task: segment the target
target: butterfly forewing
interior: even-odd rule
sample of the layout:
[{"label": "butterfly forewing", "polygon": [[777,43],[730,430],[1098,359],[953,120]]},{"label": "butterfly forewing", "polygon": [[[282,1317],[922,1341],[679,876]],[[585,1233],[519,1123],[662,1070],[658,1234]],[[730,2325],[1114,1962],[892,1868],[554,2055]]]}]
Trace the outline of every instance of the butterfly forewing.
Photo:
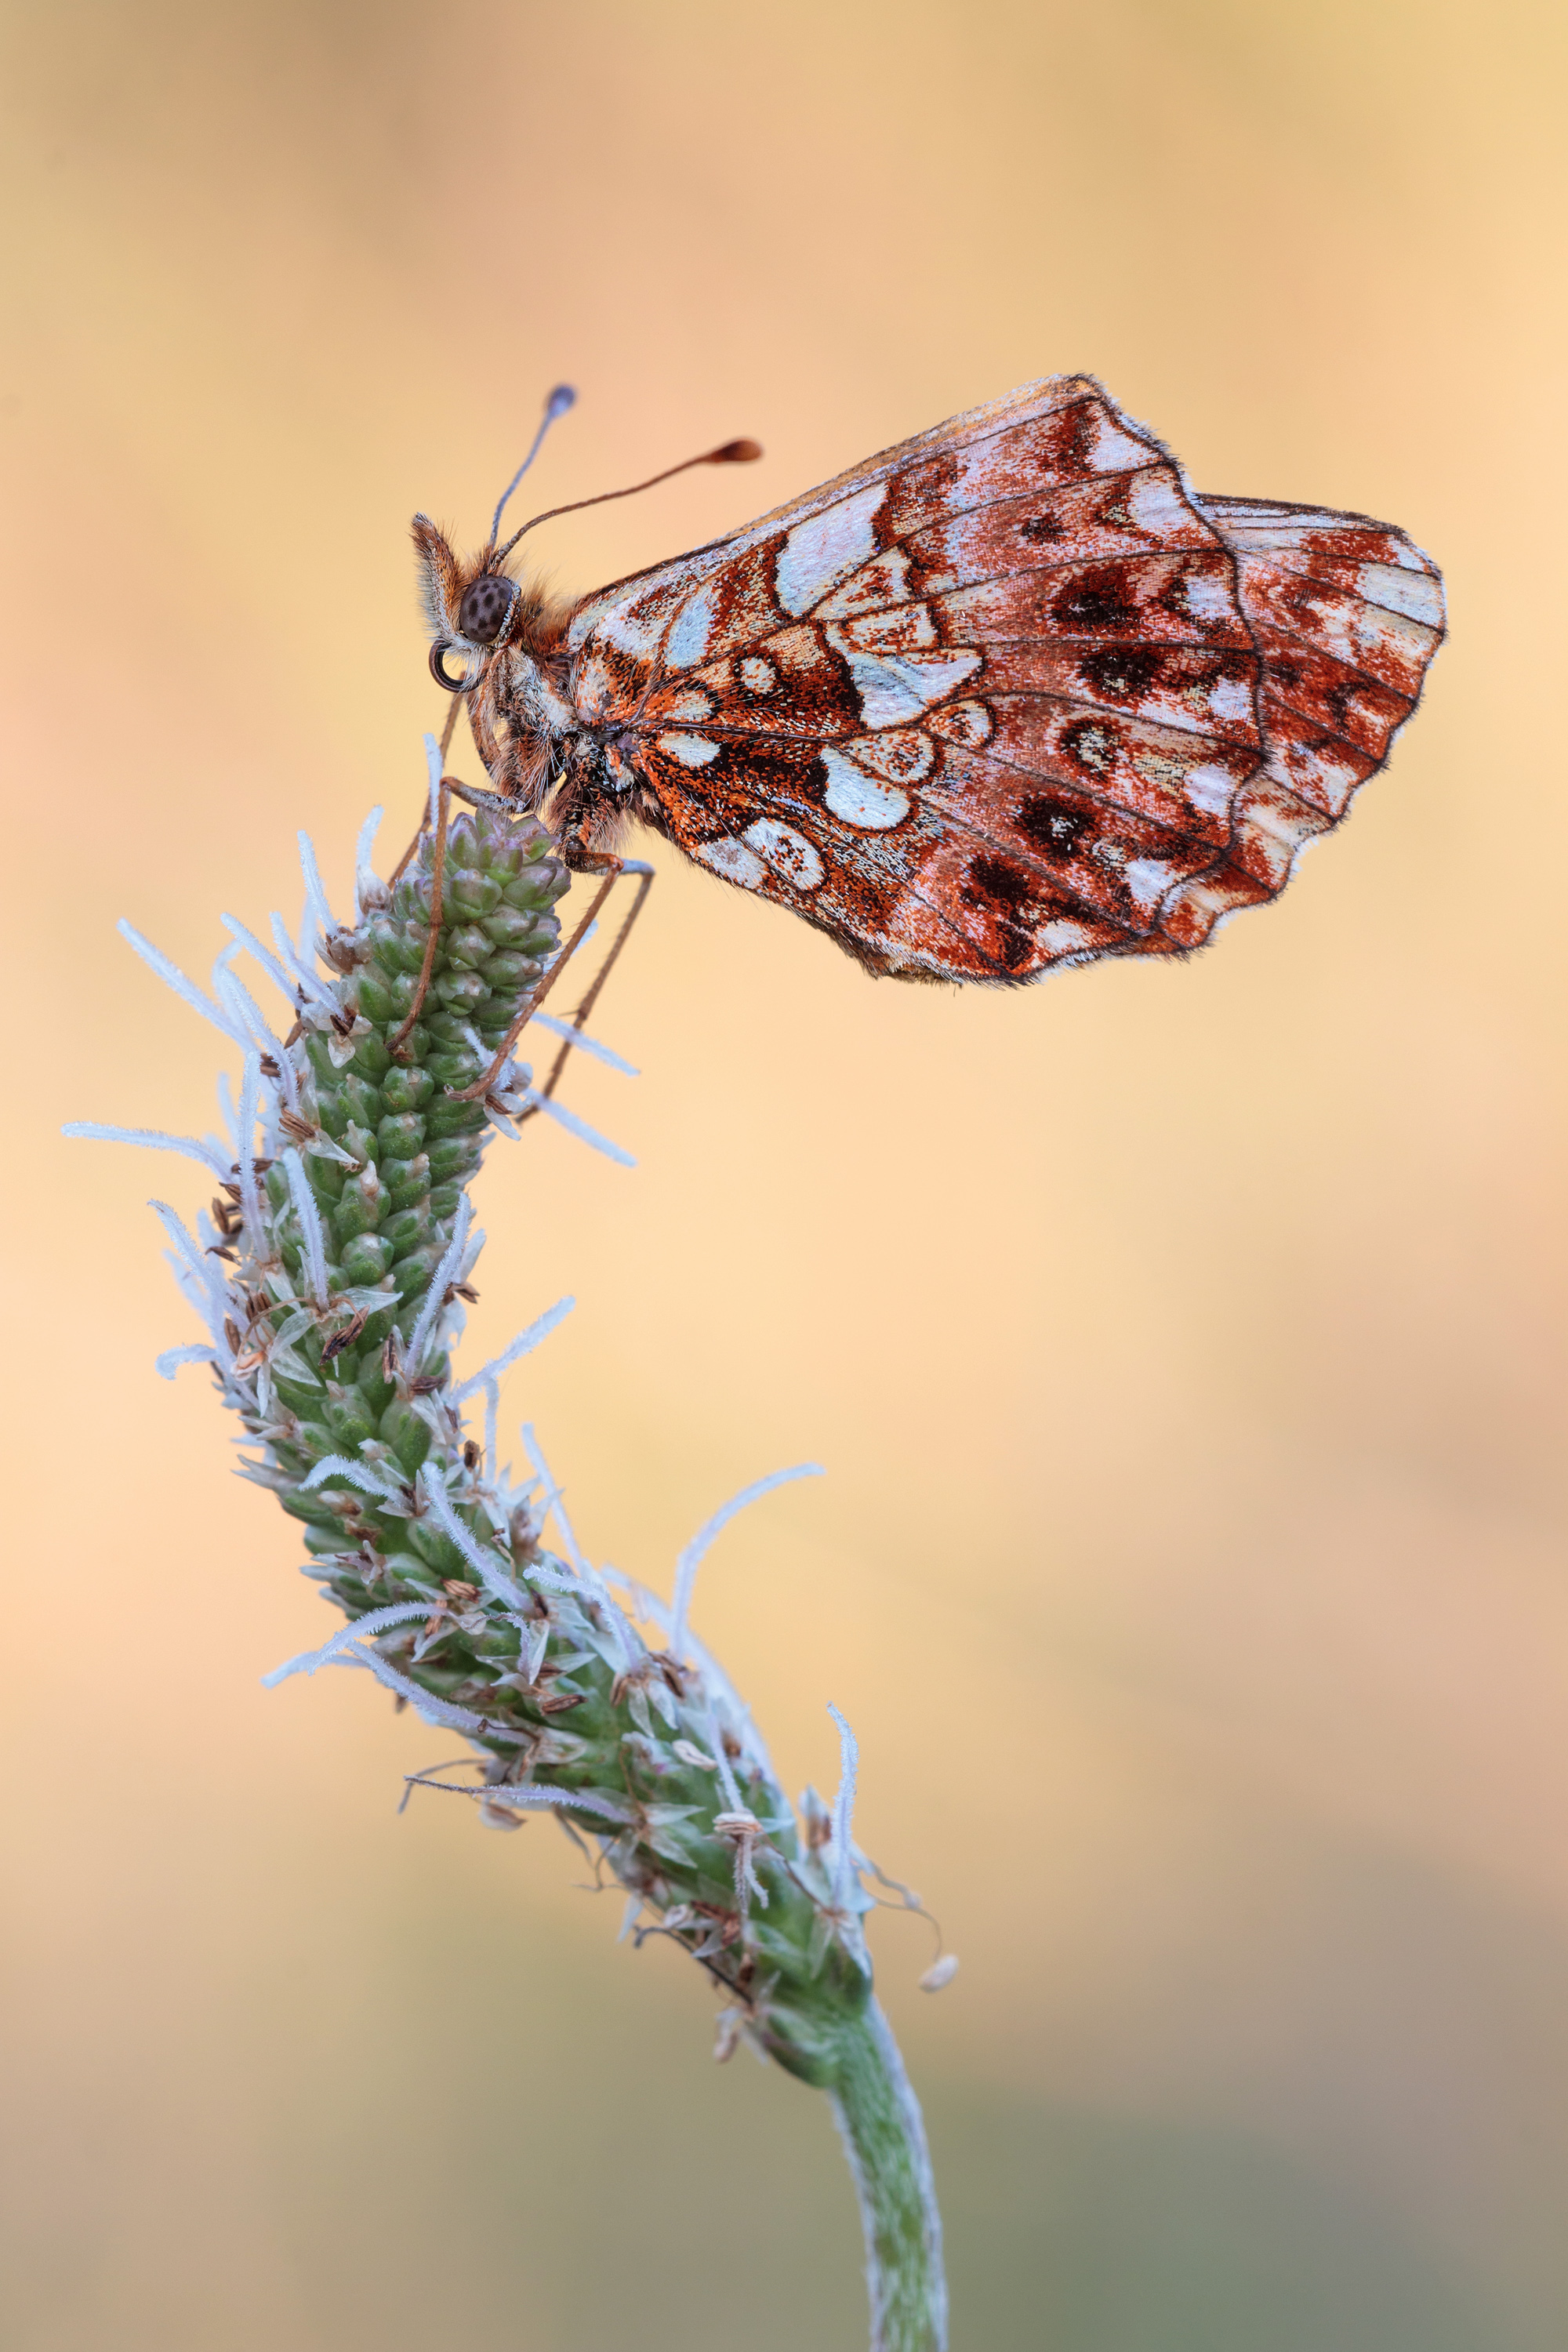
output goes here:
[{"label": "butterfly forewing", "polygon": [[1051,379],[917,437],[720,543],[618,585],[578,609],[568,634],[576,710],[637,772],[671,839],[711,870],[816,922],[872,968],[914,977],[1014,981],[1106,953],[1173,953],[1198,945],[1226,911],[1277,894],[1303,840],[1335,822],[1407,714],[1441,631],[1441,588],[1432,566],[1401,534],[1354,517],[1192,494],[1173,459],[1087,378]]}]

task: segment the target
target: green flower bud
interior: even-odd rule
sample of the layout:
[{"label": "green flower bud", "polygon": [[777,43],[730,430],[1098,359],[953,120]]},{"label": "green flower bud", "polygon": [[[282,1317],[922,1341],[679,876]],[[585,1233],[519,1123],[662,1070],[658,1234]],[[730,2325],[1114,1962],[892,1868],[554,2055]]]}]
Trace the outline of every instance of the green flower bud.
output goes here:
[{"label": "green flower bud", "polygon": [[428,1071],[421,1067],[395,1066],[388,1071],[381,1088],[381,1097],[386,1111],[398,1114],[418,1110],[433,1091],[433,1081]]},{"label": "green flower bud", "polygon": [[486,1114],[481,1103],[460,1100],[450,1096],[441,1096],[432,1101],[426,1116],[426,1129],[432,1139],[459,1134],[478,1132],[486,1126]]},{"label": "green flower bud", "polygon": [[469,923],[447,935],[447,959],[449,966],[457,970],[474,970],[493,951],[487,931],[477,924]]},{"label": "green flower bud", "polygon": [[375,1286],[391,1266],[393,1255],[390,1244],[378,1233],[363,1232],[349,1241],[342,1253],[342,1270],[346,1285],[358,1287]]},{"label": "green flower bud", "polygon": [[[489,914],[500,902],[503,887],[502,881],[487,874],[459,871],[450,875],[449,894],[453,911],[467,921]],[[447,943],[448,954],[453,951],[454,940],[449,938]]]},{"label": "green flower bud", "polygon": [[[432,993],[438,1003],[448,1010],[468,1013],[487,998],[489,992],[487,982],[476,970],[453,967],[432,983]],[[489,944],[479,933],[480,952],[489,954]]]},{"label": "green flower bud", "polygon": [[428,1456],[433,1442],[433,1433],[428,1424],[403,1401],[395,1399],[383,1414],[378,1433],[381,1441],[392,1447],[404,1472],[411,1477]]},{"label": "green flower bud", "polygon": [[519,992],[539,976],[540,965],[525,954],[504,950],[490,953],[479,969],[489,989],[498,993],[506,991]]},{"label": "green flower bud", "polygon": [[377,1158],[391,1163],[396,1161],[411,1161],[418,1153],[425,1140],[426,1120],[416,1113],[410,1111],[384,1117],[376,1130],[375,1146]]}]

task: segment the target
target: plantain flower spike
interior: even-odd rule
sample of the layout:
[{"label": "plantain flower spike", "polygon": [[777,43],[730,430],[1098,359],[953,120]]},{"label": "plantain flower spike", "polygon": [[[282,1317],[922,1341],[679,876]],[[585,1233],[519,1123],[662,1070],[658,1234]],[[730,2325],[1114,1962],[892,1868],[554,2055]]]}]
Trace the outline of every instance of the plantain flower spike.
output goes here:
[{"label": "plantain flower spike", "polygon": [[[198,1139],[82,1121],[67,1133],[139,1145],[195,1160],[214,1190],[193,1231],[172,1205],[154,1202],[174,1276],[205,1335],[157,1359],[163,1375],[202,1360],[251,1443],[238,1466],[299,1524],[310,1576],[343,1621],[320,1645],[274,1669],[269,1685],[328,1666],[358,1670],[471,1746],[473,1781],[408,1780],[467,1795],[488,1827],[510,1830],[543,1811],[596,1853],[626,1892],[626,1934],[667,1937],[703,1968],[721,1999],[715,2053],[725,2058],[740,2042],[833,2098],[862,2207],[874,2352],[941,2352],[947,2336],[940,2226],[921,2114],[874,1992],[863,1926],[874,1869],[853,1842],[855,1738],[840,1716],[841,1789],[831,1809],[807,1790],[797,1820],[745,1706],[688,1624],[698,1561],[735,1509],[816,1465],[773,1473],[724,1507],[681,1555],[670,1604],[584,1555],[532,1430],[523,1431],[529,1474],[520,1480],[497,1457],[499,1382],[572,1308],[562,1299],[489,1362],[462,1376],[452,1366],[481,1244],[469,1194],[489,1142],[539,1112],[622,1164],[629,1156],[533,1086],[528,1067],[509,1060],[482,1100],[454,1099],[486,1069],[562,945],[555,908],[571,878],[537,818],[489,811],[458,814],[447,837],[431,987],[405,1035],[432,919],[433,829],[389,884],[370,869],[377,810],[361,833],[348,921],[333,919],[309,837],[300,836],[306,902],[297,934],[274,917],[271,947],[226,916],[230,940],[203,990],[125,923],[128,943],[232,1049],[238,1084],[220,1083],[225,1134]],[[276,1028],[233,964],[243,950],[285,1001]],[[622,1070],[620,1056],[572,1031],[572,1040]]]}]

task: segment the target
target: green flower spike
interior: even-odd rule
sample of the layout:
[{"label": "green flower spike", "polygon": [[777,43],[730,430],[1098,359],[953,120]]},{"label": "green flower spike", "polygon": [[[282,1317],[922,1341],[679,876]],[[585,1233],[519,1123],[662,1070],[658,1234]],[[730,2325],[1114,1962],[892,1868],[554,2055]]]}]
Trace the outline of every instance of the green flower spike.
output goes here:
[{"label": "green flower spike", "polygon": [[[726,2058],[741,2040],[833,2098],[862,2205],[875,2352],[938,2352],[947,2339],[939,2222],[920,2111],[874,1992],[862,1925],[868,1865],[852,1840],[856,1743],[841,1716],[842,1784],[831,1810],[808,1790],[797,1821],[746,1709],[687,1623],[698,1560],[734,1509],[816,1465],[773,1474],[726,1505],[682,1555],[669,1607],[582,1554],[530,1429],[531,1481],[520,1486],[497,1462],[499,1379],[571,1308],[564,1299],[487,1366],[459,1380],[449,1361],[479,1246],[468,1193],[489,1136],[542,1109],[618,1160],[626,1156],[531,1087],[529,1071],[509,1061],[482,1101],[452,1099],[487,1068],[561,942],[554,908],[570,877],[535,818],[461,814],[450,828],[432,984],[416,1023],[400,1041],[426,946],[432,902],[431,834],[390,887],[367,870],[375,813],[362,836],[351,922],[332,921],[307,836],[300,836],[309,903],[299,945],[275,917],[271,950],[234,920],[208,995],[123,925],[142,957],[242,1054],[238,1103],[225,1090],[226,1144],[83,1124],[66,1132],[141,1143],[196,1158],[217,1181],[195,1235],[162,1202],[174,1273],[209,1337],[158,1359],[161,1372],[203,1359],[258,1449],[241,1467],[300,1522],[313,1576],[347,1621],[326,1643],[275,1670],[269,1683],[329,1664],[361,1669],[475,1748],[476,1785],[460,1789],[497,1827],[546,1810],[598,1853],[626,1891],[628,1928],[671,1938],[702,1965],[723,1996],[715,2054]],[[228,962],[245,946],[286,996],[293,1025],[279,1041]],[[464,1408],[483,1397],[484,1441],[468,1433]]]}]

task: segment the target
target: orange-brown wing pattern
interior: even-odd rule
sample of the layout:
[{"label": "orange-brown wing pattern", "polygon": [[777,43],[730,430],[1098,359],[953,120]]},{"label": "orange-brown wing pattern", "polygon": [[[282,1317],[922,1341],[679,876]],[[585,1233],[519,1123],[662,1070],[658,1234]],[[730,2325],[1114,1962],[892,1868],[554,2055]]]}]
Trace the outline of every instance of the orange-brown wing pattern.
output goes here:
[{"label": "orange-brown wing pattern", "polygon": [[[1402,570],[1402,559],[1285,545],[1279,509],[1196,499],[1170,456],[1087,378],[1036,384],[888,453],[728,541],[605,593],[574,616],[572,694],[580,718],[651,790],[670,838],[710,869],[820,924],[873,969],[912,978],[1015,981],[1108,953],[1173,953],[1200,944],[1222,912],[1282,888],[1300,840],[1336,820],[1337,773],[1300,698],[1340,691],[1338,674],[1313,688],[1310,661],[1373,664],[1348,701],[1363,729],[1394,726],[1383,624],[1363,618],[1373,571]],[[1289,629],[1309,632],[1296,656],[1281,652]]]}]

